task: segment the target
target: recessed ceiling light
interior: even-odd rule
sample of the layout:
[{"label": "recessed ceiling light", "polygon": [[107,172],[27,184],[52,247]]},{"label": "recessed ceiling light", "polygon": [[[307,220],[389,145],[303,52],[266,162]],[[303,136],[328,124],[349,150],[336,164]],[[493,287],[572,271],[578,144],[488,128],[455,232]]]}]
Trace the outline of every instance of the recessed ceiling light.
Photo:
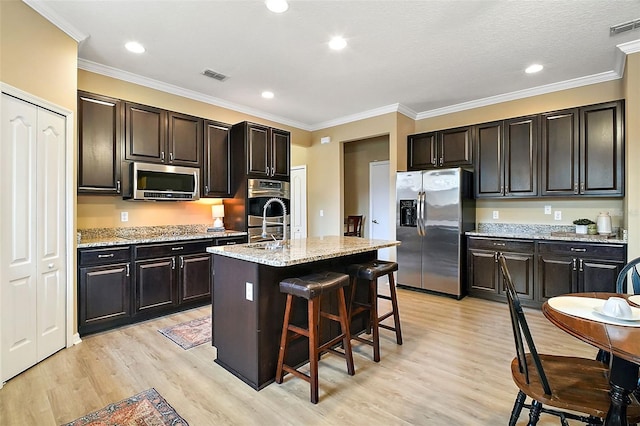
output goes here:
[{"label": "recessed ceiling light", "polygon": [[133,41],[125,44],[126,49],[134,53],[141,53],[145,52],[145,48],[140,43]]},{"label": "recessed ceiling light", "polygon": [[265,3],[268,9],[273,12],[276,13],[282,13],[289,9],[288,8],[289,6],[287,1],[285,0],[266,0]]},{"label": "recessed ceiling light", "polygon": [[263,91],[262,93],[262,97],[266,99],[270,99],[274,98],[274,93],[270,91]]},{"label": "recessed ceiling light", "polygon": [[340,36],[336,36],[331,39],[329,43],[329,47],[334,50],[341,50],[345,48],[347,44],[346,40],[342,37]]},{"label": "recessed ceiling light", "polygon": [[540,71],[543,69],[543,66],[539,64],[533,64],[531,65],[525,69],[525,72],[530,74],[539,72]]}]

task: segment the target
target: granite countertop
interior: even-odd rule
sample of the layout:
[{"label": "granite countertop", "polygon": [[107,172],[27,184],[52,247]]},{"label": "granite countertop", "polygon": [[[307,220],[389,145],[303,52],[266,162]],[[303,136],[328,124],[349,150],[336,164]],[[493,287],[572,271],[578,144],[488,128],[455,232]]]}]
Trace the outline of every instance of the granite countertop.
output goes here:
[{"label": "granite countertop", "polygon": [[173,225],[169,226],[138,227],[126,228],[109,228],[79,229],[82,238],[76,247],[81,248],[107,247],[111,246],[165,242],[191,240],[239,236],[247,235],[247,233],[233,230],[227,230],[220,232],[207,232],[207,225]]},{"label": "granite countertop", "polygon": [[288,247],[275,249],[264,249],[265,243],[254,243],[226,246],[208,247],[207,251],[211,253],[270,266],[283,267],[299,264],[312,262],[354,254],[366,252],[388,247],[399,245],[400,241],[388,240],[378,240],[355,237],[332,236],[288,240]]},{"label": "granite countertop", "polygon": [[477,230],[465,232],[466,236],[509,238],[535,240],[546,240],[569,241],[594,243],[627,244],[627,241],[617,235],[597,235],[575,234],[575,226],[570,226],[515,224],[487,224],[479,223]]}]

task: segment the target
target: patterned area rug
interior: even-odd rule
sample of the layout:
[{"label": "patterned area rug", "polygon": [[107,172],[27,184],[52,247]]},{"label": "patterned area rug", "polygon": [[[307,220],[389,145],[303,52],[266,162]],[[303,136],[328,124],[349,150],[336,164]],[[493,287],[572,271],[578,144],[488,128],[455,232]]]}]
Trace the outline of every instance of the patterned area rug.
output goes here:
[{"label": "patterned area rug", "polygon": [[205,317],[157,330],[161,333],[186,350],[204,343],[211,341],[212,328],[211,321],[211,315]]},{"label": "patterned area rug", "polygon": [[151,388],[127,399],[121,401],[107,406],[99,410],[84,416],[62,426],[142,426],[188,426],[188,423],[180,416],[175,411],[155,389]]}]

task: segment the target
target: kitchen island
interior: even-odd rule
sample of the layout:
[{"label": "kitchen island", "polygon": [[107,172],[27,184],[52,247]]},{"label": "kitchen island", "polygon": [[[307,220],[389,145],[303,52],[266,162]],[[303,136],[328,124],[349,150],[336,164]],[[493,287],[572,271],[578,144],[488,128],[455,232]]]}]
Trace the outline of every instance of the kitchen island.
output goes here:
[{"label": "kitchen island", "polygon": [[[258,243],[219,247],[211,247],[207,249],[213,256],[213,272],[215,276],[213,293],[212,326],[212,343],[217,349],[216,362],[249,385],[258,390],[274,381],[286,298],[279,290],[279,282],[284,278],[300,276],[323,270],[346,273],[348,265],[377,259],[377,250],[398,245],[399,241],[375,240],[355,237],[329,236],[291,240],[284,248],[268,249],[266,243]],[[308,345],[306,339],[299,339],[290,345],[288,365],[302,364],[308,357]],[[321,330],[322,342],[339,334],[338,325],[325,321]],[[294,320],[306,318],[306,304],[299,303],[294,309]],[[364,320],[353,325],[356,331],[364,328]],[[326,297],[323,302],[334,306],[336,301]]]}]

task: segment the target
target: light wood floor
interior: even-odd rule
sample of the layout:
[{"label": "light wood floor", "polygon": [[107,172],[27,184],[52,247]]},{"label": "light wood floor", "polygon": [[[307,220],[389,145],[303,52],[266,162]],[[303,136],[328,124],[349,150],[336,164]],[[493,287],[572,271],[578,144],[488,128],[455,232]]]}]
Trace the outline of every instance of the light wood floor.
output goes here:
[{"label": "light wood floor", "polygon": [[[318,405],[310,404],[308,383],[288,375],[282,385],[272,384],[258,393],[213,362],[216,355],[215,348],[207,344],[185,351],[158,332],[159,328],[201,317],[209,313],[210,307],[201,308],[84,338],[82,343],[61,351],[7,382],[0,391],[0,424],[4,426],[59,425],[151,387],[155,388],[192,426],[223,425],[336,425],[506,425],[517,390],[511,379],[509,365],[515,354],[507,305],[468,297],[461,301],[400,289],[399,298],[404,344],[397,347],[391,331],[382,330],[381,361],[378,365],[371,360],[371,348],[354,342],[356,373],[352,378],[346,374],[344,360],[334,356],[324,356],[320,364],[320,401]],[[534,338],[541,352],[594,357],[596,350],[559,330],[546,320],[538,310],[526,310]],[[544,415],[539,425],[559,424],[557,418]],[[526,424],[527,415],[523,412],[519,424]]]}]

